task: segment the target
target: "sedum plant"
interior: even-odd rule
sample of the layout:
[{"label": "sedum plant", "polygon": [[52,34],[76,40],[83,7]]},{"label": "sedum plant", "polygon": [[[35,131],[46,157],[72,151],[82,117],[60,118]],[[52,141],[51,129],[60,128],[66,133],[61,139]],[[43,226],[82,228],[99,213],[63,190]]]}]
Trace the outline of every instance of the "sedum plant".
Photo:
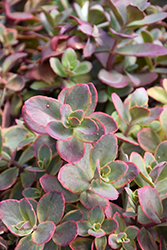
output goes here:
[{"label": "sedum plant", "polygon": [[167,15],[167,8],[149,4],[148,0],[106,1],[65,0],[12,1],[6,0],[0,3],[0,249],[5,250],[90,250],[108,250],[112,249],[125,250],[167,250],[167,244],[167,140],[166,105],[167,75],[166,67],[167,43],[166,21]]}]

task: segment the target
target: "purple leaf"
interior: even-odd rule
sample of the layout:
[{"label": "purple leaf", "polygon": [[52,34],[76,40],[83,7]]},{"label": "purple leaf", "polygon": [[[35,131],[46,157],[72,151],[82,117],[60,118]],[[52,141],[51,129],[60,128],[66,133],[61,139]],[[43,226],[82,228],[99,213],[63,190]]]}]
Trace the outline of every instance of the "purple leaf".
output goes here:
[{"label": "purple leaf", "polygon": [[85,112],[85,116],[87,116],[91,115],[94,111],[95,110],[98,99],[98,94],[96,89],[93,83],[89,82],[88,84],[87,82],[87,86],[88,86],[91,93],[91,103],[88,110]]},{"label": "purple leaf", "polygon": [[133,73],[125,72],[131,81],[134,85],[136,87],[140,86],[144,86],[153,82],[157,79],[158,75],[157,73],[153,72],[137,73]]},{"label": "purple leaf", "polygon": [[143,43],[139,44],[133,44],[127,45],[116,50],[116,53],[121,55],[128,56],[145,57],[152,57],[156,56],[165,55],[167,54],[167,49],[164,47],[156,44],[148,43]]},{"label": "purple leaf", "polygon": [[70,37],[67,41],[67,45],[66,43],[67,49],[69,47],[75,49],[83,49],[84,47],[84,42],[81,36],[74,36]]},{"label": "purple leaf", "polygon": [[100,228],[99,230],[88,229],[88,231],[89,235],[99,238],[105,235],[105,231],[104,230]]},{"label": "purple leaf", "polygon": [[65,100],[65,104],[69,104],[71,107],[73,111],[80,109],[84,111],[84,113],[89,109],[91,102],[91,93],[89,87],[85,84],[76,84],[76,85],[70,88],[66,93]]},{"label": "purple leaf", "polygon": [[109,202],[108,199],[100,197],[100,196],[96,194],[91,190],[88,189],[88,190],[81,193],[80,197],[80,201],[86,208],[91,209],[96,206],[99,205],[102,209],[103,207],[103,209],[108,207],[109,206]]},{"label": "purple leaf", "polygon": [[49,221],[45,221],[45,222],[40,223],[37,228],[32,234],[31,236],[32,240],[35,244],[40,245],[44,243],[47,243],[52,237],[54,233],[56,227],[54,223]]},{"label": "purple leaf", "polygon": [[149,231],[148,231],[143,227],[142,227],[139,232],[138,237],[137,235],[138,242],[142,250],[158,250],[158,247],[155,242],[153,237]]},{"label": "purple leaf", "polygon": [[57,141],[57,151],[58,151],[60,156],[65,160],[72,163],[75,163],[80,160],[83,156],[85,151],[85,147],[83,142],[78,140],[73,136],[72,138],[71,138],[67,141]]},{"label": "purple leaf", "polygon": [[153,129],[149,128],[144,128],[140,130],[137,136],[138,140],[140,146],[143,150],[148,151],[152,153],[154,153],[154,152],[156,148],[159,144],[161,141],[160,137],[158,135]]},{"label": "purple leaf", "polygon": [[5,75],[13,66],[18,60],[27,56],[27,53],[15,53],[7,57],[4,61],[2,65],[3,74]]},{"label": "purple leaf", "polygon": [[124,106],[124,105],[121,100],[119,96],[115,93],[113,93],[111,97],[112,97],[113,105],[114,103],[115,108],[117,111],[122,120],[126,122],[127,123],[129,123],[131,118],[130,117],[129,113],[128,112]]},{"label": "purple leaf", "polygon": [[15,91],[15,92],[20,91],[24,88],[25,84],[24,78],[18,75],[12,74],[7,80],[6,88],[10,90]]},{"label": "purple leaf", "polygon": [[128,82],[124,76],[120,73],[114,70],[108,71],[104,69],[101,69],[99,73],[98,74],[98,78],[104,83],[112,87],[118,88],[122,88],[128,85]]},{"label": "purple leaf", "polygon": [[76,222],[74,221],[67,221],[57,226],[54,234],[52,238],[55,243],[60,246],[66,246],[70,244],[76,237],[78,233],[78,227]]},{"label": "purple leaf", "polygon": [[44,248],[44,244],[38,245],[37,245],[32,241],[31,236],[32,235],[28,235],[28,236],[22,238],[17,245],[15,249],[16,250],[22,250],[24,247],[24,250],[43,250]]},{"label": "purple leaf", "polygon": [[115,39],[130,39],[128,38],[132,39],[138,36],[137,34],[127,34],[116,32],[114,29],[110,28],[109,28],[112,35]]},{"label": "purple leaf", "polygon": [[64,127],[64,126],[61,121],[52,121],[48,123],[46,127],[46,130],[51,137],[58,140],[62,140],[65,141],[71,139],[73,135],[73,129],[69,127],[69,128]]},{"label": "purple leaf", "polygon": [[103,198],[105,198],[109,200],[116,200],[118,197],[118,191],[110,184],[106,183],[102,181],[101,184],[99,181],[95,180],[94,179],[91,183],[91,187],[92,189],[95,193]]},{"label": "purple leaf", "polygon": [[96,44],[94,40],[89,37],[88,37],[87,41],[83,49],[83,54],[85,58],[88,57],[89,57],[94,53],[96,46]]},{"label": "purple leaf", "polygon": [[40,183],[43,189],[46,193],[52,191],[58,191],[62,193],[64,197],[66,202],[68,203],[72,202],[76,202],[79,199],[77,194],[75,194],[64,188],[60,183],[55,176],[50,175],[46,175],[40,178]]},{"label": "purple leaf", "polygon": [[58,178],[63,187],[72,192],[76,193],[80,193],[88,189],[90,185],[90,179],[86,173],[80,168],[74,165],[69,164],[65,164],[60,170],[58,176]]},{"label": "purple leaf", "polygon": [[59,223],[64,213],[65,203],[64,197],[62,193],[60,192],[54,191],[52,191],[42,196],[38,203],[37,210],[38,219],[40,223],[46,221],[51,221],[56,224]]},{"label": "purple leaf", "polygon": [[133,138],[129,136],[125,136],[124,134],[117,132],[119,133],[115,133],[115,136],[119,139],[128,143],[130,143],[137,146],[139,145]]},{"label": "purple leaf", "polygon": [[122,16],[121,13],[120,13],[118,8],[117,7],[116,3],[115,3],[111,0],[109,0],[108,3],[108,4],[115,16],[117,20],[121,26],[124,24],[124,21]]},{"label": "purple leaf", "polygon": [[149,186],[145,186],[139,189],[138,190],[138,195],[140,204],[143,211],[146,216],[152,221],[156,223],[161,223],[160,217],[163,211],[163,208],[161,200],[159,195],[157,191],[153,188]]},{"label": "purple leaf", "polygon": [[152,113],[147,117],[146,117],[142,119],[144,120],[140,121],[140,125],[143,125],[148,124],[157,119],[161,114],[163,110],[163,108],[159,107],[154,107],[156,108],[152,108],[148,110]]},{"label": "purple leaf", "polygon": [[109,115],[102,112],[96,112],[92,114],[91,117],[95,117],[102,122],[105,127],[106,133],[111,133],[109,132],[113,133],[117,131],[118,127],[117,123],[116,122],[113,117],[112,117]]},{"label": "purple leaf", "polygon": [[9,188],[16,182],[19,172],[18,168],[17,167],[14,167],[7,169],[2,172],[1,171],[0,178],[0,190],[5,190]]},{"label": "purple leaf", "polygon": [[91,168],[93,172],[95,171],[96,167],[97,160],[101,161],[100,162],[100,167],[102,167],[106,165],[108,163],[112,161],[116,158],[117,152],[117,140],[115,136],[111,133],[109,133],[107,134],[102,136],[99,140],[95,145],[91,151],[90,156],[90,160]]}]

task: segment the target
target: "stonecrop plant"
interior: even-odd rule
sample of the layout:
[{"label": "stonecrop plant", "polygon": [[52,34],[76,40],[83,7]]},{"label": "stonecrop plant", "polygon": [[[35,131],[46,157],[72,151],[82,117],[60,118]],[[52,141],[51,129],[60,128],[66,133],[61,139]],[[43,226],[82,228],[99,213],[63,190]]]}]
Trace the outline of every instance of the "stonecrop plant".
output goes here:
[{"label": "stonecrop plant", "polygon": [[113,250],[167,250],[167,68],[167,6],[152,5],[148,0],[100,0],[96,1],[80,0],[73,1],[63,0],[24,0],[5,0],[0,2],[0,250]]}]

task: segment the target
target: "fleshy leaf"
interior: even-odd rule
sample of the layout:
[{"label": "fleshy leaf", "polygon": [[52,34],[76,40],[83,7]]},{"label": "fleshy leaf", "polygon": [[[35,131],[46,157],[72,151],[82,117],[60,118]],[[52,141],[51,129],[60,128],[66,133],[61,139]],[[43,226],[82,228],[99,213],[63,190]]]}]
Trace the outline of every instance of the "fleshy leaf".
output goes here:
[{"label": "fleshy leaf", "polygon": [[90,62],[86,61],[82,62],[81,62],[78,68],[75,70],[76,76],[78,76],[86,74],[92,69],[92,64]]},{"label": "fleshy leaf", "polygon": [[106,236],[103,236],[99,238],[95,238],[95,245],[97,250],[105,250],[106,249],[107,241],[107,240]]},{"label": "fleshy leaf", "polygon": [[54,234],[52,238],[55,243],[60,246],[66,246],[72,242],[76,237],[78,232],[78,227],[76,222],[72,221],[67,221],[57,226]]},{"label": "fleshy leaf", "polygon": [[131,118],[130,117],[129,113],[128,112],[125,108],[119,96],[115,93],[113,93],[112,96],[111,95],[115,108],[117,111],[122,120],[126,122],[127,123],[129,123]]},{"label": "fleshy leaf", "polygon": [[64,127],[64,126],[61,121],[52,121],[47,124],[46,129],[49,135],[53,138],[58,139],[56,140],[61,140],[65,141],[71,138],[73,134],[73,129],[69,127],[69,128]]},{"label": "fleshy leaf", "polygon": [[145,57],[152,57],[156,56],[165,55],[167,54],[167,49],[164,47],[156,44],[146,43],[143,43],[139,44],[133,44],[127,45],[116,50],[116,53],[121,55],[128,56]]},{"label": "fleshy leaf", "polygon": [[50,175],[46,175],[40,178],[40,183],[42,187],[46,193],[52,191],[60,191],[64,196],[66,202],[71,203],[69,202],[74,202],[78,200],[78,195],[71,192],[63,187],[60,183],[55,176]]},{"label": "fleshy leaf", "polygon": [[149,96],[161,103],[166,104],[167,104],[167,93],[162,87],[158,86],[154,86],[154,87],[148,89],[147,91]]},{"label": "fleshy leaf", "polygon": [[96,112],[92,114],[92,117],[95,117],[101,121],[105,127],[106,133],[112,132],[113,133],[117,131],[118,127],[118,126],[115,120],[111,116],[101,112]]},{"label": "fleshy leaf", "polygon": [[105,235],[104,229],[103,231],[100,227],[98,230],[88,229],[88,233],[93,236],[99,238]]},{"label": "fleshy leaf", "polygon": [[[49,165],[52,159],[52,152],[49,146],[45,144],[41,145],[41,146],[38,151],[38,162],[39,167],[42,168],[47,168]],[[39,165],[40,164],[41,162],[41,165]]]},{"label": "fleshy leaf", "polygon": [[50,59],[50,64],[52,69],[57,75],[62,77],[66,77],[66,73],[63,67],[58,58],[54,57],[53,57],[51,58]]},{"label": "fleshy leaf", "polygon": [[[153,237],[149,231],[147,231],[143,226],[140,230],[137,239],[138,237],[138,242],[140,246],[143,250],[145,249],[148,250],[146,249],[158,250],[158,248],[155,242]],[[149,249],[148,247],[149,245]]]},{"label": "fleshy leaf", "polygon": [[38,218],[40,223],[43,222],[47,221],[51,221],[55,223],[56,224],[60,221],[64,213],[65,201],[63,196],[61,192],[52,191],[42,196],[42,197],[39,201],[37,209]]},{"label": "fleshy leaf", "polygon": [[154,153],[154,152],[156,148],[159,144],[161,141],[160,137],[158,135],[155,131],[150,128],[144,128],[140,130],[137,136],[138,138],[138,140],[140,147],[146,151],[148,151],[152,153]]},{"label": "fleshy leaf", "polygon": [[44,244],[38,245],[37,245],[32,241],[31,236],[32,235],[28,235],[28,236],[22,238],[17,245],[15,249],[16,250],[22,250],[24,247],[24,250],[43,250],[44,246]]},{"label": "fleshy leaf", "polygon": [[139,88],[137,89],[133,92],[131,97],[130,100],[129,106],[131,107],[136,106],[143,107],[147,107],[148,105],[148,98],[147,91],[143,88]]},{"label": "fleshy leaf", "polygon": [[128,85],[128,82],[124,76],[120,73],[114,70],[110,71],[104,70],[106,69],[101,69],[99,73],[98,74],[98,78],[104,83],[112,87],[118,88],[122,88]]},{"label": "fleshy leaf", "polygon": [[111,234],[112,233],[117,229],[118,225],[117,221],[113,219],[108,218],[107,220],[106,218],[102,224],[102,228],[105,232],[107,234]]},{"label": "fleshy leaf", "polygon": [[75,165],[67,164],[60,169],[58,176],[58,178],[60,182],[64,187],[72,192],[76,193],[80,193],[88,189],[90,185],[90,180],[87,174],[80,168]]},{"label": "fleshy leaf", "polygon": [[87,238],[81,237],[83,238],[77,237],[70,245],[70,247],[74,250],[82,250],[80,249],[85,250],[91,249],[91,247],[93,240],[89,238]]},{"label": "fleshy leaf", "polygon": [[[107,178],[110,183],[113,183],[117,181],[125,175],[128,170],[128,166],[125,162],[118,160],[117,161],[113,161],[108,164],[108,165],[110,169],[110,173],[106,175]],[[103,171],[103,169],[100,170]]]},{"label": "fleshy leaf", "polygon": [[52,237],[54,233],[56,227],[54,223],[49,221],[45,221],[47,222],[43,222],[38,225],[37,229],[33,232],[31,236],[32,240],[35,244],[40,245],[49,241]]},{"label": "fleshy leaf", "polygon": [[151,220],[156,223],[160,223],[161,221],[159,218],[161,215],[163,211],[162,203],[159,195],[157,191],[153,188],[149,186],[146,186],[139,189],[138,190],[138,195],[140,204],[143,211],[146,216]]},{"label": "fleshy leaf", "polygon": [[102,136],[98,142],[96,143],[94,147],[91,151],[90,156],[90,160],[92,171],[94,172],[96,168],[96,163],[99,158],[100,166],[101,167],[102,167],[106,165],[107,163],[112,161],[116,158],[117,150],[117,140],[115,136],[111,133],[109,133],[107,134]]},{"label": "fleshy leaf", "polygon": [[149,110],[143,107],[131,107],[129,110],[129,115],[130,113],[133,123],[134,124],[139,123],[140,125],[140,121],[144,120],[143,119],[143,118],[148,117],[151,113]]},{"label": "fleshy leaf", "polygon": [[22,58],[27,56],[27,53],[14,53],[12,54],[5,59],[2,65],[3,74],[6,74],[18,60]]},{"label": "fleshy leaf", "polygon": [[102,181],[101,184],[99,181],[95,180],[94,179],[91,183],[92,190],[98,195],[104,198],[111,200],[116,200],[118,197],[118,191],[110,184],[106,183]]},{"label": "fleshy leaf", "polygon": [[166,137],[167,135],[167,121],[166,116],[167,118],[167,107],[164,107],[163,111],[160,116],[160,121],[162,126],[163,132],[164,130]]},{"label": "fleshy leaf", "polygon": [[99,206],[97,206],[93,208],[90,212],[88,216],[88,218],[89,222],[93,225],[94,223],[98,223],[102,224],[105,218],[104,212],[103,211],[101,207]]},{"label": "fleshy leaf", "polygon": [[14,75],[12,75],[7,79],[8,83],[6,84],[6,88],[10,90],[15,91],[15,92],[20,91],[24,88],[25,84],[25,82],[23,78],[24,77],[22,77],[18,75],[12,74]]},{"label": "fleshy leaf", "polygon": [[117,243],[117,234],[110,234],[108,238],[108,242],[110,246],[114,249],[118,249],[121,245],[121,243]]},{"label": "fleshy leaf", "polygon": [[19,207],[21,213],[23,218],[25,221],[29,221],[30,222],[30,226],[33,228],[36,224],[37,220],[35,212],[32,205],[31,204],[28,200],[24,198],[25,199],[20,200]]},{"label": "fleshy leaf", "polygon": [[98,99],[98,94],[96,89],[93,83],[90,82],[86,85],[88,86],[91,93],[91,103],[88,110],[85,112],[85,116],[88,116],[95,110]]},{"label": "fleshy leaf", "polygon": [[76,85],[70,88],[67,92],[65,98],[65,104],[69,104],[71,107],[73,111],[80,109],[81,109],[85,112],[89,109],[91,102],[91,93],[88,86],[85,84],[76,84]]},{"label": "fleshy leaf", "polygon": [[92,227],[92,226],[88,221],[84,220],[80,221],[78,223],[78,234],[82,236],[89,236],[88,229],[91,229]]},{"label": "fleshy leaf", "polygon": [[96,123],[92,119],[88,118],[84,118],[83,122],[79,126],[74,129],[76,129],[82,133],[88,135],[96,133],[98,131],[98,127]]},{"label": "fleshy leaf", "polygon": [[167,141],[164,141],[160,143],[156,149],[155,153],[155,157],[157,161],[158,162],[160,163],[164,161],[167,161]]},{"label": "fleshy leaf", "polygon": [[12,186],[16,181],[19,173],[19,171],[17,167],[13,167],[11,168],[10,168],[4,171],[0,174],[0,190],[5,190]]}]

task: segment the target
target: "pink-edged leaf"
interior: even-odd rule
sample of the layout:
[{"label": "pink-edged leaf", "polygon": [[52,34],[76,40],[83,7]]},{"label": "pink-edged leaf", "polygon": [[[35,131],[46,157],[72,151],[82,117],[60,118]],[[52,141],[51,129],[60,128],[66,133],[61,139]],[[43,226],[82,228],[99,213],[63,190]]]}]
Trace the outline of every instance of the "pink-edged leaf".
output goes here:
[{"label": "pink-edged leaf", "polygon": [[106,133],[112,132],[113,133],[117,131],[118,127],[118,126],[115,120],[114,119],[114,118],[107,114],[100,112],[94,112],[91,116],[91,117],[95,117],[102,122],[105,127]]},{"label": "pink-edged leaf", "polygon": [[86,59],[86,57],[90,57],[94,52],[96,47],[96,44],[93,38],[89,37],[88,37],[87,41],[83,49],[83,55]]},{"label": "pink-edged leaf", "polygon": [[1,237],[0,238],[0,246],[5,250],[9,249],[8,248],[8,245],[6,241]]},{"label": "pink-edged leaf", "polygon": [[88,229],[91,229],[92,227],[92,225],[86,220],[81,220],[83,221],[79,221],[77,222],[78,226],[78,235],[83,236],[89,236]]},{"label": "pink-edged leaf", "polygon": [[54,233],[56,227],[54,223],[50,221],[47,221],[40,223],[37,228],[32,234],[31,236],[32,240],[35,244],[39,245],[49,242],[52,237]]},{"label": "pink-edged leaf", "polygon": [[134,240],[131,240],[131,241],[123,243],[122,242],[122,246],[123,246],[125,250],[137,250],[137,248],[136,244]]},{"label": "pink-edged leaf", "polygon": [[100,197],[100,196],[96,194],[91,190],[87,190],[83,192],[82,192],[80,196],[80,201],[86,208],[91,209],[98,205],[102,208],[103,208],[103,209],[108,207],[109,206],[109,202],[108,199]]},{"label": "pink-edged leaf", "polygon": [[89,235],[99,238],[105,235],[105,231],[104,230],[100,228],[100,229],[97,230],[89,229],[88,230]]},{"label": "pink-edged leaf", "polygon": [[60,246],[66,246],[70,244],[76,237],[78,233],[78,227],[76,222],[74,221],[67,221],[57,226],[54,234],[52,238],[55,243]]},{"label": "pink-edged leaf", "polygon": [[90,135],[96,133],[98,131],[98,127],[95,121],[94,121],[90,118],[84,118],[84,119],[81,124],[81,125],[78,126],[74,129],[76,129],[82,133],[88,135]]},{"label": "pink-edged leaf", "polygon": [[29,200],[24,198],[20,200],[19,207],[21,213],[24,220],[25,221],[29,221],[31,227],[33,228],[36,224],[37,220],[35,212],[32,205],[30,205],[32,204],[28,201]]},{"label": "pink-edged leaf", "polygon": [[104,83],[112,87],[118,88],[122,88],[128,85],[128,82],[124,76],[120,73],[114,70],[108,71],[104,69],[101,69],[99,73],[98,74],[98,78]]},{"label": "pink-edged leaf", "polygon": [[15,91],[15,92],[20,91],[24,88],[25,84],[24,78],[18,75],[13,74],[13,75],[10,76],[7,80],[6,88],[10,90]]},{"label": "pink-edged leaf", "polygon": [[82,248],[82,250],[85,250],[91,249],[91,247],[93,240],[89,238],[83,238],[85,237],[80,238],[82,237],[77,237],[70,245],[71,249],[75,250],[79,250],[79,249],[81,250],[81,246]]},{"label": "pink-edged leaf", "polygon": [[0,190],[5,190],[12,186],[16,181],[19,173],[19,171],[17,167],[13,167],[8,169],[7,169],[3,171],[0,175]]},{"label": "pink-edged leaf", "polygon": [[49,97],[41,96],[34,96],[36,97],[32,97],[25,102],[25,104],[26,114],[30,117],[33,122],[37,123],[37,125],[45,127],[49,122],[62,119],[61,118],[60,111],[61,103],[55,99]]},{"label": "pink-edged leaf", "polygon": [[116,39],[122,39],[120,40],[125,39],[130,39],[128,38],[132,39],[138,36],[137,34],[127,34],[116,32],[114,29],[110,28],[109,27],[112,36]]},{"label": "pink-edged leaf", "polygon": [[90,185],[90,179],[88,175],[80,168],[74,165],[69,164],[65,164],[60,170],[58,176],[58,178],[63,187],[72,192],[76,193],[80,193],[88,189]]},{"label": "pink-edged leaf", "polygon": [[58,191],[62,193],[64,197],[66,202],[71,203],[69,202],[74,202],[78,200],[78,195],[71,192],[63,187],[60,183],[55,176],[50,175],[46,175],[40,178],[40,183],[42,187],[46,193],[52,191]]},{"label": "pink-edged leaf", "polygon": [[31,236],[32,235],[28,235],[28,236],[22,238],[17,245],[15,249],[16,250],[23,250],[21,249],[28,250],[43,250],[44,246],[44,244],[38,245],[37,245],[32,241]]},{"label": "pink-edged leaf", "polygon": [[91,183],[91,187],[92,189],[95,193],[103,198],[105,198],[109,200],[116,200],[118,197],[118,191],[110,184],[106,183],[102,181],[101,184],[99,181],[95,180],[94,179]]},{"label": "pink-edged leaf", "polygon": [[1,201],[0,205],[0,209],[1,219],[6,226],[12,225],[16,225],[22,221],[23,221],[23,218],[19,208],[19,201],[12,199],[8,199],[10,200],[2,201]]},{"label": "pink-edged leaf", "polygon": [[82,142],[92,143],[97,141],[97,139],[98,141],[100,137],[105,134],[105,128],[102,122],[98,119],[92,116],[91,119],[96,122],[96,123],[98,127],[98,129],[97,133],[96,133],[89,135],[84,134],[79,131],[75,129],[74,132],[74,136],[79,140],[84,141]]},{"label": "pink-edged leaf", "polygon": [[93,29],[91,25],[88,23],[87,23],[80,25],[79,28],[83,33],[88,35],[90,36],[94,35],[91,33],[93,33]]},{"label": "pink-edged leaf", "polygon": [[140,125],[143,125],[148,124],[157,119],[161,114],[163,110],[163,108],[159,107],[155,107],[148,110],[152,113],[147,117],[143,118],[141,122],[140,120]]},{"label": "pink-edged leaf", "polygon": [[136,87],[140,86],[144,86],[153,82],[157,79],[158,75],[158,74],[154,72],[150,72],[140,73],[141,74],[137,73],[133,73],[125,72],[131,81],[134,85]]},{"label": "pink-edged leaf", "polygon": [[124,176],[122,177],[118,180],[116,178],[116,183],[115,181],[112,185],[116,188],[117,188],[117,189],[122,187],[129,183],[136,178],[140,171],[139,169],[134,163],[130,162],[126,162],[126,165],[128,165],[128,169]]},{"label": "pink-edged leaf", "polygon": [[158,135],[153,129],[149,128],[144,128],[140,130],[137,136],[138,140],[140,146],[143,150],[148,151],[152,153],[154,153],[154,152],[156,148],[159,144],[161,141],[160,137]]},{"label": "pink-edged leaf", "polygon": [[141,120],[142,122],[144,118],[149,116],[151,113],[147,108],[142,107],[138,107],[134,106],[135,107],[131,107],[129,110],[129,113],[131,117],[133,124],[138,124],[139,122],[139,125]]},{"label": "pink-edged leaf", "polygon": [[31,117],[26,113],[26,109],[24,105],[22,108],[22,115],[25,122],[28,127],[34,131],[40,134],[47,134],[46,128],[44,126],[40,125],[39,125],[31,119]]},{"label": "pink-edged leaf", "polygon": [[139,232],[138,237],[137,235],[138,242],[142,250],[150,250],[150,249],[154,250],[158,250],[158,246],[157,246],[153,237],[150,232],[143,227],[142,227]]},{"label": "pink-edged leaf", "polygon": [[[31,198],[36,199],[40,198],[41,194],[41,191],[39,189],[35,188],[26,188],[22,191],[22,195],[26,198]],[[30,172],[30,171],[28,172],[33,173],[35,172]]]},{"label": "pink-edged leaf", "polygon": [[97,160],[101,161],[100,162],[100,167],[102,167],[106,165],[108,163],[112,161],[116,158],[117,152],[117,141],[116,137],[112,133],[108,133],[108,134],[102,136],[99,140],[95,145],[91,151],[90,156],[90,162],[92,170],[94,171],[96,167]]},{"label": "pink-edged leaf", "polygon": [[148,105],[148,95],[146,90],[142,87],[137,89],[132,93],[132,95],[130,99],[129,107],[137,106],[141,107],[145,107],[145,109]]},{"label": "pink-edged leaf", "polygon": [[128,56],[145,57],[152,57],[156,56],[165,55],[167,54],[167,49],[164,47],[156,44],[148,43],[143,43],[139,44],[133,44],[127,45],[116,50],[116,53],[121,55]]},{"label": "pink-edged leaf", "polygon": [[113,103],[115,107],[115,108],[117,111],[122,120],[126,122],[127,123],[129,123],[131,118],[130,117],[129,113],[128,112],[124,106],[124,105],[121,100],[119,96],[115,93],[114,93],[111,95]]},{"label": "pink-edged leaf", "polygon": [[[117,161],[113,161],[108,164],[109,170],[110,170],[109,173],[107,173],[106,177],[110,183],[113,183],[117,181],[123,177],[126,173],[128,170],[128,166],[125,162],[118,160]],[[103,168],[100,170],[103,171]]]},{"label": "pink-edged leaf", "polygon": [[164,161],[166,161],[167,153],[167,140],[166,140],[162,142],[158,145],[158,146],[155,151],[155,159],[156,159],[158,163],[160,163]]},{"label": "pink-edged leaf", "polygon": [[25,168],[24,172],[20,173],[20,176],[22,184],[24,188],[29,188],[33,183],[35,179],[36,175],[34,172],[31,172],[26,169]]},{"label": "pink-edged leaf", "polygon": [[121,243],[117,243],[117,234],[110,234],[108,238],[108,243],[110,246],[111,247],[113,248],[111,249],[119,249],[117,248],[121,247],[122,244]]},{"label": "pink-edged leaf", "polygon": [[75,49],[83,49],[84,47],[84,42],[81,36],[73,36],[68,39],[66,44],[67,48],[69,47]]},{"label": "pink-edged leaf", "polygon": [[167,94],[166,90],[159,86],[155,86],[150,88],[147,90],[148,95],[157,101],[163,104],[167,104]]},{"label": "pink-edged leaf", "polygon": [[61,116],[61,120],[65,128],[66,126],[66,128],[69,127],[68,117],[69,117],[72,112],[72,111],[71,107],[67,104],[65,104],[61,106],[60,110]]},{"label": "pink-edged leaf", "polygon": [[165,240],[161,234],[160,239],[160,250],[167,250],[166,244]]},{"label": "pink-edged leaf", "polygon": [[99,238],[95,238],[95,246],[97,250],[105,250],[106,249],[107,241],[107,237],[105,236],[103,236]]},{"label": "pink-edged leaf", "polygon": [[52,121],[48,123],[46,127],[46,130],[51,137],[58,140],[62,140],[65,141],[71,139],[73,135],[73,130],[72,128],[68,128],[64,127],[64,126],[61,121]]},{"label": "pink-edged leaf", "polygon": [[100,206],[96,206],[89,212],[88,219],[92,226],[94,223],[98,223],[102,224],[105,218],[105,216],[103,210]]},{"label": "pink-edged leaf", "polygon": [[85,151],[85,147],[83,142],[78,140],[73,136],[72,138],[67,141],[57,141],[57,149],[59,153],[60,156],[65,160],[72,163],[75,163],[80,160],[83,156]]},{"label": "pink-edged leaf", "polygon": [[65,104],[69,104],[71,107],[73,111],[80,109],[84,111],[85,112],[89,109],[91,102],[91,93],[89,87],[85,84],[77,84],[75,85],[69,89],[68,90],[66,93],[65,100]]},{"label": "pink-edged leaf", "polygon": [[109,0],[108,3],[108,4],[115,16],[117,20],[121,26],[124,24],[124,21],[122,16],[120,12],[118,7],[117,7],[116,3],[115,3],[111,0]]},{"label": "pink-edged leaf", "polygon": [[[156,184],[157,182],[162,180],[166,178],[167,165],[166,161],[163,161],[161,162],[157,165],[151,170],[150,174],[149,174],[152,179],[152,181]],[[166,153],[166,150],[165,151]]]},{"label": "pink-edged leaf", "polygon": [[115,133],[115,136],[119,139],[128,143],[138,146],[139,145],[138,142],[136,142],[133,138],[129,136],[125,136],[124,134],[117,132],[119,133]]},{"label": "pink-edged leaf", "polygon": [[132,22],[127,25],[128,28],[136,28],[147,25],[151,24],[164,19],[167,17],[167,13],[163,12],[158,12],[160,13],[149,14],[151,15],[146,16],[141,20],[137,20]]},{"label": "pink-edged leaf", "polygon": [[4,61],[2,65],[3,74],[6,74],[13,66],[18,60],[27,56],[27,53],[15,53],[7,57]]},{"label": "pink-edged leaf", "polygon": [[47,221],[51,221],[56,224],[60,221],[64,213],[65,203],[64,197],[62,193],[60,192],[54,191],[52,191],[42,196],[38,203],[37,210],[38,219],[40,223]]},{"label": "pink-edged leaf", "polygon": [[146,216],[152,221],[156,223],[161,223],[161,221],[159,218],[161,215],[163,211],[162,203],[159,195],[157,191],[153,188],[149,186],[146,186],[139,189],[138,190],[138,195],[140,204],[143,211]]},{"label": "pink-edged leaf", "polygon": [[87,86],[88,86],[91,93],[91,103],[88,110],[85,112],[85,116],[88,116],[93,113],[94,109],[95,110],[98,99],[98,94],[96,89],[93,83],[89,82],[88,84],[87,82]]}]

